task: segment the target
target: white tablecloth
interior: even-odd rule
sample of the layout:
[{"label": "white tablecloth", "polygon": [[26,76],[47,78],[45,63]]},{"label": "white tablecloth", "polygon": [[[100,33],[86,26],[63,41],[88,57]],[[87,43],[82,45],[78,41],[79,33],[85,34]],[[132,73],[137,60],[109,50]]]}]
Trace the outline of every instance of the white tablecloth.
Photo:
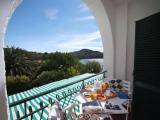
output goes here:
[{"label": "white tablecloth", "polygon": [[[122,103],[126,102],[128,100],[124,99],[120,99],[119,97],[115,97],[110,99],[107,101],[113,105],[118,105],[119,106],[121,110],[114,110],[106,109],[105,107],[106,101],[101,101],[100,104],[101,102],[101,107],[102,107],[105,113],[114,114],[127,114],[128,112],[122,105]],[[84,103],[87,102],[87,99],[84,98],[82,94],[80,94],[78,95],[74,98],[80,102],[80,103]],[[81,112],[82,114],[82,111]]]}]

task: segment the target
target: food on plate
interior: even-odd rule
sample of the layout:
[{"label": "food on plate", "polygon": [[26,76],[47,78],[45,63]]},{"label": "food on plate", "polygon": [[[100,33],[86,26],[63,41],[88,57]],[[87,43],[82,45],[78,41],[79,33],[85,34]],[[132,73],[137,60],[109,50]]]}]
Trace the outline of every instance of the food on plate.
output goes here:
[{"label": "food on plate", "polygon": [[91,94],[88,92],[84,92],[83,95],[88,98],[89,98]]},{"label": "food on plate", "polygon": [[98,94],[102,94],[102,89],[96,89],[96,93]]},{"label": "food on plate", "polygon": [[90,95],[90,97],[92,100],[96,100],[97,99],[97,95],[98,94],[94,93]]},{"label": "food on plate", "polygon": [[100,95],[97,95],[97,99],[100,100],[106,100],[107,99],[106,95],[102,94],[98,94]]},{"label": "food on plate", "polygon": [[109,88],[109,84],[106,82],[107,83],[103,83],[102,82],[101,87],[103,90],[107,90]]}]

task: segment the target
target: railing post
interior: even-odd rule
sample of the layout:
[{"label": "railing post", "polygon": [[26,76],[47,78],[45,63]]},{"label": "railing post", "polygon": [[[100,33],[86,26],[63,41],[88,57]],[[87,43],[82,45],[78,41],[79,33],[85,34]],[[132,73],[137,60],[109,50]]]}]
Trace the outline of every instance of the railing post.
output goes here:
[{"label": "railing post", "polygon": [[62,94],[65,100],[66,100],[66,93],[64,92],[62,92]]},{"label": "railing post", "polygon": [[78,100],[78,111],[80,107],[80,102]]},{"label": "railing post", "polygon": [[59,102],[60,98],[58,94],[57,93],[56,98]]},{"label": "railing post", "polygon": [[18,110],[17,112],[17,119],[21,118],[20,117],[20,114]]},{"label": "railing post", "polygon": [[107,71],[104,71],[103,74],[103,78],[106,78],[106,75]]},{"label": "railing post", "polygon": [[40,102],[40,108],[42,108],[42,112],[40,118],[40,120],[42,119],[43,111],[43,104],[44,103]]},{"label": "railing post", "polygon": [[[29,106],[29,112],[32,113],[32,108],[33,107]],[[33,114],[31,114],[31,120],[32,120],[33,116]]]},{"label": "railing post", "polygon": [[64,120],[67,120],[67,115],[66,117],[67,114],[65,109],[64,114]]},{"label": "railing post", "polygon": [[52,100],[49,96],[48,102],[49,100],[49,104],[53,105],[52,104]]},{"label": "railing post", "polygon": [[73,91],[73,93],[77,93],[77,90],[74,86]]},{"label": "railing post", "polygon": [[81,87],[79,86],[77,87],[78,91],[81,91]]},{"label": "railing post", "polygon": [[82,83],[83,85],[83,90],[85,88],[85,84],[83,79]]},{"label": "railing post", "polygon": [[27,114],[26,103],[25,101],[24,103],[25,115]]},{"label": "railing post", "polygon": [[71,94],[72,93],[71,89],[68,89],[68,94]]}]

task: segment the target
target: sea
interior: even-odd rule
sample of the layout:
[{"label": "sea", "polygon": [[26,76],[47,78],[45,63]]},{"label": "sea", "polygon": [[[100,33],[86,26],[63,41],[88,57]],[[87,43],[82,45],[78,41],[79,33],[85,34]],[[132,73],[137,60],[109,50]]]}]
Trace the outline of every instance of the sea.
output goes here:
[{"label": "sea", "polygon": [[87,64],[89,62],[95,61],[99,63],[103,69],[103,59],[99,59],[95,58],[97,59],[80,59],[80,62],[83,64]]}]

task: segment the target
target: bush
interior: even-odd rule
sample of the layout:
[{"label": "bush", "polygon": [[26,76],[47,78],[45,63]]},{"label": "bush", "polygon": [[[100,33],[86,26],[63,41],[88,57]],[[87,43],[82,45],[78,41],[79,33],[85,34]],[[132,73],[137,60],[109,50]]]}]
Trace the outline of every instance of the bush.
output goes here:
[{"label": "bush", "polygon": [[97,73],[101,72],[102,69],[100,64],[98,62],[94,61],[87,63],[85,67],[86,72],[91,73]]},{"label": "bush", "polygon": [[46,55],[45,58],[45,62],[40,68],[37,72],[37,75],[44,71],[50,71],[62,69],[66,71],[67,71],[67,68],[74,66],[75,66],[79,63],[79,59],[76,57],[70,54],[66,53],[61,53],[57,52],[55,53],[51,53]]},{"label": "bush", "polygon": [[33,79],[32,86],[32,87],[37,86],[39,86],[52,82],[66,78],[66,74],[63,72],[65,71],[59,70],[55,71],[44,71],[39,75],[37,77],[34,81]]},{"label": "bush", "polygon": [[79,65],[78,63],[76,67],[77,69],[80,73],[81,74],[83,74],[87,72],[86,69],[86,65],[81,63],[79,63]]},{"label": "bush", "polygon": [[72,67],[67,68],[66,76],[67,75],[69,77],[75,76],[80,74],[78,70],[72,66]]},{"label": "bush", "polygon": [[28,89],[28,85],[30,82],[30,81],[29,77],[28,77],[24,75],[17,75],[15,76],[7,76],[6,78],[7,88],[8,94],[12,94],[23,91],[27,89]]}]

